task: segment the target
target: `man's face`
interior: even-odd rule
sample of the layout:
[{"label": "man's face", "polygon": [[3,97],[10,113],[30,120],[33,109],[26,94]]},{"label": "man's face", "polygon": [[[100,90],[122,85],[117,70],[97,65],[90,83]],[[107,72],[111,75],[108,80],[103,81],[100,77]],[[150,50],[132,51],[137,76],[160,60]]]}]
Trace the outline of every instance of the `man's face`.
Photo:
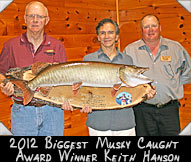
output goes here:
[{"label": "man's face", "polygon": [[142,22],[142,38],[147,42],[152,42],[160,39],[160,35],[161,29],[160,25],[156,18],[153,16],[149,17],[145,17]]},{"label": "man's face", "polygon": [[115,41],[117,41],[119,36],[117,35],[116,34],[116,30],[114,25],[110,23],[105,23],[104,25],[103,23],[103,27],[102,25],[99,30],[98,39],[103,47],[108,48],[115,46]]},{"label": "man's face", "polygon": [[38,4],[34,4],[36,3],[32,4],[28,7],[28,8],[26,12],[25,18],[25,22],[27,25],[27,30],[28,30],[32,32],[39,32],[43,30],[44,30],[44,26],[48,23],[49,19],[49,17],[47,15],[46,11],[44,7]]}]

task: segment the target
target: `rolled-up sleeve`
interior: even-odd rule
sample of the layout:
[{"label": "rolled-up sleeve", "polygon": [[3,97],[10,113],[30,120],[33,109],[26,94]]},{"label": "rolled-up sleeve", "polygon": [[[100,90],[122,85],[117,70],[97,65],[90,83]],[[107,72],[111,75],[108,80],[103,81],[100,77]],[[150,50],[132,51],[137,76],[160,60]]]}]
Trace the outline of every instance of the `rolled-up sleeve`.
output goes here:
[{"label": "rolled-up sleeve", "polygon": [[1,72],[4,76],[5,74],[8,70],[10,66],[10,60],[9,62],[10,57],[9,59],[8,54],[9,53],[8,48],[4,46],[1,52],[0,57],[0,74]]},{"label": "rolled-up sleeve", "polygon": [[191,59],[188,53],[183,49],[183,59],[181,67],[181,72],[180,79],[182,84],[186,84],[191,83]]}]

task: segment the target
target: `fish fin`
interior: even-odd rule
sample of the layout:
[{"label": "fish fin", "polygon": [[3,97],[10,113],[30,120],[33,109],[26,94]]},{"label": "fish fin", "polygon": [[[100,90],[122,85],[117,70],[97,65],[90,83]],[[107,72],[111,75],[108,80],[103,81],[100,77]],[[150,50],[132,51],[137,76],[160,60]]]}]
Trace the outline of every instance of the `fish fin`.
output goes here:
[{"label": "fish fin", "polygon": [[23,67],[10,68],[6,74],[6,76],[10,76],[9,77],[11,76],[12,78],[19,79],[23,79],[23,73],[27,71],[27,70],[31,70],[32,64],[31,66]]},{"label": "fish fin", "polygon": [[78,83],[73,83],[72,88],[74,96],[75,94],[76,96],[82,84],[82,82],[76,82]]},{"label": "fish fin", "polygon": [[111,94],[113,98],[116,94],[117,92],[117,89],[116,91],[113,87],[111,90]]},{"label": "fish fin", "polygon": [[120,84],[116,84],[112,87],[111,94],[113,98],[121,87],[121,83]]},{"label": "fish fin", "polygon": [[32,74],[35,75],[36,75],[41,71],[50,65],[52,64],[50,63],[45,63],[39,62],[35,62],[32,66]]},{"label": "fish fin", "polygon": [[22,90],[24,99],[24,103],[22,104],[26,105],[31,101],[34,95],[34,91],[33,93],[27,85],[26,82],[27,81],[19,80],[14,79],[16,80],[11,80],[12,83],[16,85],[16,86]]},{"label": "fish fin", "polygon": [[121,87],[122,83],[118,83],[120,84],[115,84],[113,87],[114,89],[118,91]]},{"label": "fish fin", "polygon": [[76,96],[79,90],[73,90],[73,95]]},{"label": "fish fin", "polygon": [[49,94],[52,88],[53,87],[41,87],[38,89],[40,93],[43,97],[47,97]]}]

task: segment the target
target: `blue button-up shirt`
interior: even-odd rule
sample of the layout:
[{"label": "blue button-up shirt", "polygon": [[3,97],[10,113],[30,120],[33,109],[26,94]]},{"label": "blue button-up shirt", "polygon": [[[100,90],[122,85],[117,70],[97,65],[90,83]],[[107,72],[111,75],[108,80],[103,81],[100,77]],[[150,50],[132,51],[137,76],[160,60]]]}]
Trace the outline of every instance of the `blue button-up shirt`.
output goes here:
[{"label": "blue button-up shirt", "polygon": [[[88,114],[87,119],[87,123],[86,121],[87,126],[97,130],[103,131],[110,130],[117,131],[122,130],[126,130],[135,127],[135,122],[134,113],[132,108],[122,108],[124,109],[112,110],[100,110],[92,111],[94,112]],[[111,61],[110,59],[107,55],[103,53],[102,49],[100,48],[99,50],[93,53],[89,54],[84,57],[83,61],[87,61],[106,62],[110,63],[121,64],[132,65],[133,63],[131,57],[126,55],[122,53],[117,49],[117,54]]]}]

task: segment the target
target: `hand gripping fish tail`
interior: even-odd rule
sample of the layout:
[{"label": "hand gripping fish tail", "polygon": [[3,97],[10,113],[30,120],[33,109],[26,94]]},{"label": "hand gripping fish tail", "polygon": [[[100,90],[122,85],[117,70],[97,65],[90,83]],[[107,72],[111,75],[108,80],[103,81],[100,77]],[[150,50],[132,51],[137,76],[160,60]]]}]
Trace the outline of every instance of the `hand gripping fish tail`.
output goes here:
[{"label": "hand gripping fish tail", "polygon": [[26,83],[27,83],[27,81],[14,79],[15,80],[11,80],[12,83],[16,85],[16,86],[22,90],[24,98],[24,103],[22,104],[26,105],[31,101],[34,96],[34,91],[33,93],[29,87],[28,87]]}]

